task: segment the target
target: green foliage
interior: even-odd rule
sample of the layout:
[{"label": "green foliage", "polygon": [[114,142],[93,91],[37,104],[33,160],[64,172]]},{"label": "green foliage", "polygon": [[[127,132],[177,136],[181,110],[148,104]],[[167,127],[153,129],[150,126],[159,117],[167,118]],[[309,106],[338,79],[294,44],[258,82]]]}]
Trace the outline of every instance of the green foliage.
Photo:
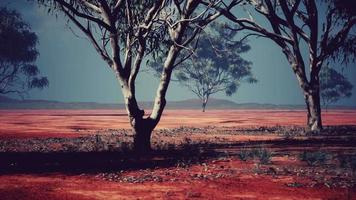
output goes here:
[{"label": "green foliage", "polygon": [[4,94],[14,92],[21,94],[32,88],[42,88],[48,86],[48,81],[46,77],[41,77],[38,67],[34,64],[39,54],[36,48],[38,41],[38,39],[35,33],[31,31],[29,25],[24,22],[19,13],[13,10],[9,10],[4,7],[0,7],[0,80],[0,94]]},{"label": "green foliage", "polygon": [[[327,12],[328,14],[325,16],[332,16],[331,21],[333,28],[328,33],[328,42],[334,46],[339,46],[330,51],[324,53],[329,54],[326,56],[327,60],[335,62],[339,62],[343,64],[351,64],[355,62],[356,56],[356,37],[353,27],[355,27],[354,22],[356,19],[356,7],[354,1],[346,0],[322,0],[326,2]],[[339,33],[346,29],[341,27],[347,27],[350,26],[350,32],[345,37],[340,37]],[[343,38],[345,39],[341,45],[337,44],[339,42],[343,40]],[[323,25],[323,29],[326,27]]]},{"label": "green foliage", "polygon": [[[154,4],[160,1],[148,0],[143,1],[139,0],[133,0],[127,1],[129,9],[132,12],[130,16],[126,10],[126,3],[121,3],[119,7],[114,10],[117,1],[113,0],[104,0],[103,3],[95,2],[90,2],[96,5],[104,5],[108,7],[107,9],[112,10],[112,18],[114,26],[110,27],[106,24],[102,14],[97,12],[93,9],[88,8],[84,1],[70,0],[59,1],[53,0],[29,0],[36,2],[43,7],[47,9],[48,13],[56,16],[57,17],[63,15],[67,18],[67,25],[72,26],[71,21],[66,12],[67,12],[74,16],[78,16],[79,12],[81,17],[77,17],[77,19],[83,19],[82,26],[89,29],[97,40],[101,40],[105,38],[103,42],[108,44],[108,40],[110,31],[116,32],[117,37],[122,51],[124,51],[127,43],[127,38],[128,34],[134,35],[140,28],[142,32],[145,30],[139,27],[142,25],[147,14]],[[168,30],[164,23],[158,23],[158,20],[152,24],[152,28],[146,32],[147,36],[145,40],[145,55],[151,55],[155,57],[162,54],[167,50],[167,46],[171,43],[168,37]],[[135,53],[138,47],[138,41],[136,37],[132,42],[131,47],[132,53]],[[100,36],[99,32],[105,32],[104,37]],[[69,7],[75,9],[75,14],[72,10],[68,9]],[[86,20],[88,15],[91,20]],[[167,8],[170,1],[167,1]]]},{"label": "green foliage", "polygon": [[[219,92],[225,92],[226,96],[230,96],[236,92],[242,82],[252,83],[256,82],[251,70],[252,63],[242,58],[240,54],[248,52],[251,49],[249,45],[242,41],[234,41],[234,39],[236,32],[228,30],[225,24],[217,23],[212,23],[200,36],[196,41],[196,47],[194,52],[191,56],[192,51],[183,51],[182,54],[176,63],[176,70],[174,74],[175,77],[182,85],[187,87],[203,101],[207,101],[210,95]],[[148,63],[150,67],[154,69],[155,72],[161,72],[163,59],[159,57]],[[191,47],[194,49],[195,45]]]},{"label": "green foliage", "polygon": [[326,107],[330,104],[335,103],[342,98],[347,98],[351,97],[352,93],[353,85],[349,82],[347,78],[340,73],[335,70],[335,69],[328,67],[323,67],[320,73],[320,94],[323,101],[325,107]]}]

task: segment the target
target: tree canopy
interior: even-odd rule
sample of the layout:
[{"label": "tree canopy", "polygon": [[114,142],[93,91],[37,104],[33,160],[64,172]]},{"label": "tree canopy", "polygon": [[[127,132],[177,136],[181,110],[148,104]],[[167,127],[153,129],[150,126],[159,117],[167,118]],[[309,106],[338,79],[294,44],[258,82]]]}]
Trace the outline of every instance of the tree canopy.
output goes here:
[{"label": "tree canopy", "polygon": [[353,86],[345,76],[334,69],[326,66],[321,70],[320,75],[320,87],[321,97],[323,101],[323,103],[326,109],[327,109],[328,105],[335,103],[341,99],[343,98],[347,98],[351,97],[352,93]]},{"label": "tree canopy", "polygon": [[[124,99],[129,120],[134,132],[134,146],[136,150],[143,152],[150,149],[150,140],[151,132],[159,122],[166,104],[166,95],[173,71],[179,62],[178,58],[182,51],[186,51],[205,26],[218,17],[221,14],[211,8],[216,4],[222,2],[214,0],[203,1],[209,5],[202,4],[202,0],[156,0],[143,1],[135,0],[79,0],[75,1],[71,0],[35,0],[47,7],[49,12],[64,14],[88,39],[100,56],[108,65],[115,75],[119,83]],[[141,69],[142,62],[146,56],[151,54],[154,56],[163,55],[162,69],[160,73],[160,80],[157,89],[152,110],[149,116],[145,115],[144,110],[140,109],[136,99],[135,81]]]},{"label": "tree canopy", "polygon": [[354,7],[350,1],[346,0],[339,0],[335,1],[329,0],[252,0],[232,0],[230,5],[219,5],[215,8],[224,14],[223,15],[238,27],[232,29],[236,31],[247,31],[245,38],[252,36],[267,38],[277,45],[288,61],[297,79],[305,100],[307,111],[307,124],[310,129],[314,131],[320,131],[322,128],[322,124],[320,102],[320,92],[319,73],[322,67],[328,62],[347,64],[355,59],[356,51],[355,47],[356,43],[355,31],[356,17]]},{"label": "tree canopy", "polygon": [[[252,83],[256,81],[251,71],[251,67],[252,63],[242,58],[240,54],[245,53],[250,50],[250,46],[244,41],[234,41],[237,32],[231,31],[225,27],[225,24],[219,23],[213,23],[199,36],[194,52],[186,52],[193,54],[178,65],[174,73],[174,77],[182,85],[190,89],[201,100],[203,112],[211,95],[220,92],[224,92],[228,97],[235,93],[242,82]],[[157,72],[161,70],[161,57],[148,64]],[[183,54],[180,57],[188,56]]]},{"label": "tree canopy", "polygon": [[35,88],[42,88],[48,86],[48,81],[46,77],[40,76],[40,72],[38,66],[34,63],[36,60],[39,54],[36,48],[38,41],[38,39],[35,33],[31,31],[30,26],[24,22],[19,13],[13,10],[10,10],[2,6],[0,9],[0,80],[0,94],[15,93],[22,95],[30,89]]}]

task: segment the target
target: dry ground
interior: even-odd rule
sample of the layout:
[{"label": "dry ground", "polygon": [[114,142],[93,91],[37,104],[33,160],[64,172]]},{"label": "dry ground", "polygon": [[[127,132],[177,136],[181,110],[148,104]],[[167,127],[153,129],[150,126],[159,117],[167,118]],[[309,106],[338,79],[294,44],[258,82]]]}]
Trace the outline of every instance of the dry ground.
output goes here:
[{"label": "dry ground", "polygon": [[[71,137],[109,129],[125,129],[130,128],[125,110],[0,110],[0,137],[32,137],[36,136],[41,137]],[[198,127],[214,126],[219,127],[243,127],[266,126],[274,126],[278,125],[285,126],[294,126],[292,125],[304,126],[306,119],[305,110],[208,110],[204,114],[199,110],[165,110],[157,129],[170,128],[175,128],[183,126]],[[356,110],[332,110],[324,114],[324,125],[356,125]]]},{"label": "dry ground", "polygon": [[152,143],[155,150],[148,155],[143,156],[130,153],[132,137],[130,132],[126,130],[127,124],[123,111],[89,110],[66,111],[62,110],[22,110],[18,111],[0,111],[0,199],[159,199],[356,199],[355,176],[353,171],[356,160],[356,127],[339,125],[356,125],[356,111],[329,111],[325,117],[325,124],[334,125],[318,136],[305,131],[299,127],[304,124],[306,114],[302,111],[272,110],[261,110],[209,111],[203,114],[198,110],[167,111],[163,117],[159,129],[153,134]]}]

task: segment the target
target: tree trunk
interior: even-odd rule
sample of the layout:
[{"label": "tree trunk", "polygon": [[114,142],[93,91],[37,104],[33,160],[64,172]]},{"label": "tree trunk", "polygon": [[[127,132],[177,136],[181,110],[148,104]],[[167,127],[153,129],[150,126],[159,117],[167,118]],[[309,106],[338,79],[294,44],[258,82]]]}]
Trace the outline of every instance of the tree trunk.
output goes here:
[{"label": "tree trunk", "polygon": [[205,112],[207,103],[208,103],[209,98],[210,94],[207,94],[205,98],[202,99],[202,112]]},{"label": "tree trunk", "polygon": [[151,120],[147,118],[143,118],[143,110],[142,112],[142,116],[140,112],[140,114],[133,116],[130,117],[130,123],[132,128],[133,134],[133,150],[138,153],[146,153],[150,151],[151,149],[150,141],[152,132],[155,126],[151,121]]},{"label": "tree trunk", "polygon": [[312,131],[317,131],[317,132],[321,131],[322,127],[321,111],[320,100],[319,90],[315,90],[314,91],[307,93],[304,95],[307,108],[307,122],[308,128]]},{"label": "tree trunk", "polygon": [[144,116],[144,110],[141,110],[138,106],[133,90],[134,88],[130,88],[125,84],[123,84],[122,90],[124,98],[125,98],[125,105],[128,115],[131,127],[132,127],[134,141],[133,142],[133,150],[138,153],[145,153],[150,151],[151,149],[150,142],[151,134],[155,126],[151,123],[150,119],[145,119]]},{"label": "tree trunk", "polygon": [[[151,134],[153,130],[148,124],[144,123],[140,124],[137,124],[134,128],[133,126],[134,140],[134,151],[138,153],[146,153],[150,151],[151,149],[150,138],[151,140]],[[145,120],[144,118],[143,120]]]},{"label": "tree trunk", "polygon": [[202,112],[205,112],[206,106],[206,102],[202,102]]},{"label": "tree trunk", "polygon": [[[321,131],[322,127],[321,109],[320,102],[320,91],[319,70],[315,70],[319,67],[314,64],[311,68],[312,70],[310,76],[310,81],[308,82],[305,74],[304,65],[301,58],[299,58],[300,62],[291,61],[292,68],[297,78],[299,85],[303,92],[307,110],[307,126],[309,130],[317,132]],[[291,60],[295,59],[292,56]],[[299,53],[298,56],[301,57]]]}]

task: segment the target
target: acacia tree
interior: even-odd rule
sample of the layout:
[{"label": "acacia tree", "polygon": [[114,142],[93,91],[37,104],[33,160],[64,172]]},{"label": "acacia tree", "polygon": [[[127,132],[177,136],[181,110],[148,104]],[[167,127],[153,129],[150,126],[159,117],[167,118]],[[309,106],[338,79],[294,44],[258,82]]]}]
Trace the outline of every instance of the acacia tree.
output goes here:
[{"label": "acacia tree", "polygon": [[320,92],[323,103],[326,110],[326,112],[329,104],[335,103],[341,99],[342,98],[347,98],[351,97],[352,93],[353,86],[345,76],[334,69],[326,66],[321,69],[320,74]]},{"label": "acacia tree", "polygon": [[[355,44],[356,38],[353,30],[356,20],[355,10],[352,1],[344,0],[330,1],[332,0],[236,0],[232,0],[230,5],[223,5],[216,8],[229,20],[240,27],[231,29],[237,31],[246,30],[250,32],[245,37],[254,36],[268,38],[281,48],[283,53],[287,59],[298,81],[300,87],[303,93],[307,109],[307,124],[310,129],[314,131],[320,131],[322,128],[322,124],[320,104],[320,92],[319,73],[325,61],[332,60],[336,62],[347,63],[355,58],[356,52]],[[242,17],[239,11],[244,11],[248,17]],[[260,23],[255,16],[266,21]],[[304,51],[307,51],[307,56],[303,57]]]},{"label": "acacia tree", "polygon": [[40,77],[38,67],[34,64],[39,54],[36,48],[38,41],[36,34],[32,32],[28,24],[23,21],[19,13],[13,10],[9,10],[4,7],[0,7],[0,81],[0,94],[16,93],[22,96],[25,93],[30,89],[35,88],[42,88],[48,85],[48,81],[46,77]]},{"label": "acacia tree", "polygon": [[[101,57],[115,74],[121,88],[125,103],[130,123],[133,129],[134,135],[134,147],[136,151],[142,152],[150,149],[150,141],[151,133],[158,123],[160,119],[166,104],[165,96],[171,79],[172,72],[179,60],[177,59],[181,51],[187,50],[188,46],[207,24],[219,16],[219,12],[211,11],[209,7],[214,6],[221,1],[208,1],[209,6],[202,8],[200,0],[150,0],[146,1],[134,0],[37,0],[42,4],[47,6],[54,11],[63,13],[85,34]],[[160,82],[158,86],[152,111],[146,118],[144,111],[139,108],[136,98],[135,89],[135,81],[141,67],[144,57],[152,54],[164,54],[165,60],[161,63],[162,67],[160,78]]]},{"label": "acacia tree", "polygon": [[[247,82],[252,83],[256,81],[251,72],[251,62],[245,60],[239,55],[250,50],[250,46],[243,41],[235,41],[231,39],[238,33],[227,30],[224,25],[225,24],[213,23],[206,30],[198,39],[197,47],[193,55],[179,65],[174,75],[179,83],[190,89],[202,101],[202,110],[204,113],[210,96],[219,92],[225,92],[228,97],[235,93],[242,82]],[[153,62],[153,67],[160,67],[157,62]]]}]

